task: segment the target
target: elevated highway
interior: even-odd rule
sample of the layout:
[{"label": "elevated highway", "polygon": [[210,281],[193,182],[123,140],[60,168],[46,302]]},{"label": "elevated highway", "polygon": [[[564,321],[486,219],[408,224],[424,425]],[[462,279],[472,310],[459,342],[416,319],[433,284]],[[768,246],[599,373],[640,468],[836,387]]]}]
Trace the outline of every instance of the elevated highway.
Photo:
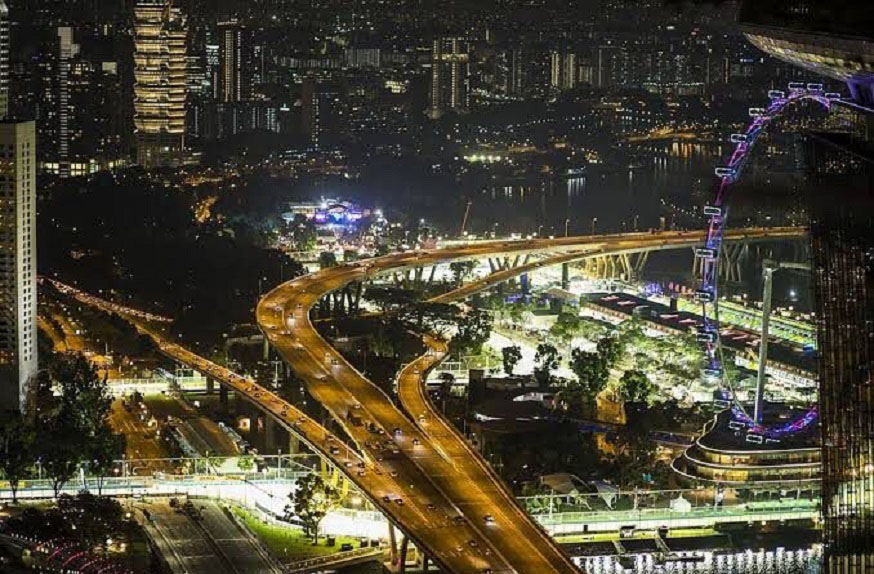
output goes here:
[{"label": "elevated highway", "polygon": [[[445,350],[431,351],[431,356],[401,375],[416,384],[405,385],[401,399],[409,412],[401,411],[385,393],[351,366],[314,329],[308,312],[323,297],[355,281],[362,281],[382,273],[464,259],[505,255],[540,254],[541,259],[493,274],[436,300],[457,300],[531,269],[605,254],[676,248],[701,244],[703,232],[661,232],[478,243],[436,250],[395,254],[327,269],[280,285],[259,302],[256,318],[269,341],[307,384],[310,393],[326,407],[357,445],[354,450],[298,409],[256,383],[198,355],[167,339],[153,322],[167,320],[109,302],[54,281],[55,286],[80,301],[123,317],[154,340],[163,353],[227,386],[265,411],[346,475],[395,524],[449,573],[569,573],[578,571],[540,526],[523,511],[502,482],[456,430],[428,405],[420,390],[420,375],[439,361]],[[800,228],[762,228],[729,231],[725,239],[753,241],[796,238],[806,232]]]},{"label": "elevated highway", "polygon": [[[397,478],[395,490],[362,488],[379,507],[388,513],[415,542],[449,572],[534,572],[553,573],[576,572],[576,567],[516,503],[508,490],[469,444],[433,411],[405,413],[377,386],[362,375],[320,336],[310,320],[310,310],[325,296],[353,282],[362,281],[379,274],[462,259],[504,255],[547,254],[543,259],[497,273],[436,300],[456,300],[530,269],[602,254],[664,249],[700,245],[706,233],[673,231],[514,241],[493,241],[433,250],[402,253],[337,266],[279,285],[259,302],[256,319],[273,347],[308,384],[311,393],[343,426],[356,443],[368,467],[378,468]],[[767,240],[797,238],[805,232],[800,228],[759,228],[728,231],[727,240]],[[408,411],[427,406],[412,394],[402,398]],[[433,363],[426,359],[419,367],[420,372]]]}]

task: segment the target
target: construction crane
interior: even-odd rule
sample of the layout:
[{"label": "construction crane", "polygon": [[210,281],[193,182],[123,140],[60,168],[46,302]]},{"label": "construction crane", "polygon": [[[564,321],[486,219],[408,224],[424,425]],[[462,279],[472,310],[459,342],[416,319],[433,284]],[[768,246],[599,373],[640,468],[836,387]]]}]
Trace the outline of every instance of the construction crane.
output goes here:
[{"label": "construction crane", "polygon": [[472,204],[472,200],[468,200],[465,212],[462,223],[460,234],[463,238],[465,232],[466,224],[468,219],[470,208]]}]

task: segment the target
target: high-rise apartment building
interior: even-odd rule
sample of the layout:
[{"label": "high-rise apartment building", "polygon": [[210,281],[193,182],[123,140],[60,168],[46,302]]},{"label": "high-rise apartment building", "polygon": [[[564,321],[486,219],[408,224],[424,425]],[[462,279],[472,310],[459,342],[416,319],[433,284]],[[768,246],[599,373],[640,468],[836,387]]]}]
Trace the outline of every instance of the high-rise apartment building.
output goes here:
[{"label": "high-rise apartment building", "polygon": [[251,95],[252,61],[250,54],[251,47],[246,27],[235,20],[227,22],[219,23],[218,28],[220,73],[219,78],[219,91],[220,101],[227,103],[239,102],[250,99]]},{"label": "high-rise apartment building", "polygon": [[435,119],[447,112],[464,113],[469,109],[470,83],[469,55],[470,49],[467,40],[460,38],[442,38],[434,40],[432,46],[430,116]]},{"label": "high-rise apartment building", "polygon": [[172,166],[181,163],[185,144],[186,110],[186,22],[180,8],[171,0],[137,0],[134,10],[134,33],[135,37],[134,66],[134,120],[137,144],[137,162],[146,167]]},{"label": "high-rise apartment building", "polygon": [[553,50],[550,55],[550,86],[555,91],[562,91],[574,88],[578,80],[576,55],[574,53],[558,50]]},{"label": "high-rise apartment building", "polygon": [[36,131],[34,121],[1,120],[0,125],[0,409],[20,410],[26,401],[29,385],[37,374],[37,319],[36,254]]},{"label": "high-rise apartment building", "polygon": [[8,115],[9,99],[9,75],[10,45],[9,22],[9,12],[4,0],[0,0],[0,119],[4,118]]}]

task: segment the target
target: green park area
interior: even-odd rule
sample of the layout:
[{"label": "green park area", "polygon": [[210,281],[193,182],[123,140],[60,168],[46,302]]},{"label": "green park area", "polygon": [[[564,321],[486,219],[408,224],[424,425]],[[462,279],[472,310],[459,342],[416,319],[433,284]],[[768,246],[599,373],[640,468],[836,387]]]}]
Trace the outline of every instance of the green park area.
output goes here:
[{"label": "green park area", "polygon": [[334,538],[334,546],[329,546],[329,539],[321,538],[317,544],[313,543],[312,538],[306,535],[302,530],[289,525],[270,524],[258,518],[254,513],[239,507],[233,507],[234,514],[242,520],[250,531],[257,536],[268,549],[277,557],[284,562],[292,562],[331,554],[339,551],[343,543],[352,544],[354,548],[358,548],[358,539],[344,536]]}]

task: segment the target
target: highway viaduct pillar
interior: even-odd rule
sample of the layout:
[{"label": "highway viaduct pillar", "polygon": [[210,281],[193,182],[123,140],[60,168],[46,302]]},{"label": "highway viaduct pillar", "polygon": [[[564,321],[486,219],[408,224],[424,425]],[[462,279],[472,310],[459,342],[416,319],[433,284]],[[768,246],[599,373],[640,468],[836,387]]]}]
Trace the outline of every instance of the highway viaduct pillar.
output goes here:
[{"label": "highway viaduct pillar", "polygon": [[215,380],[211,377],[206,377],[206,395],[210,395],[214,394],[215,390]]},{"label": "highway viaduct pillar", "polygon": [[227,407],[229,400],[229,392],[227,386],[223,385],[219,385],[219,399],[222,406]]}]

